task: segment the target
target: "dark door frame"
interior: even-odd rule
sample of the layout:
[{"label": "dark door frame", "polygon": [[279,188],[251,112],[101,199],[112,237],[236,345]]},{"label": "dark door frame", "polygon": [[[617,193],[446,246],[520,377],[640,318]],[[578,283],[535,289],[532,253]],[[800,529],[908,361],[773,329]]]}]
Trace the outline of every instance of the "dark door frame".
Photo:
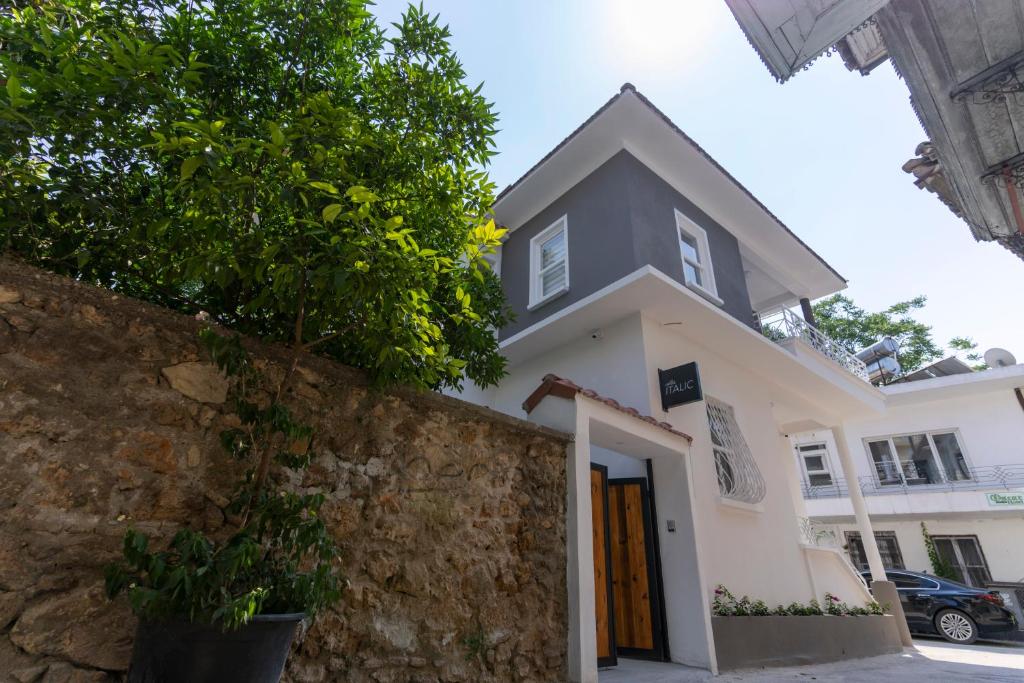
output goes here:
[{"label": "dark door frame", "polygon": [[652,521],[652,537],[655,555],[655,566],[657,577],[657,592],[660,607],[658,617],[660,621],[662,631],[662,652],[664,661],[670,661],[670,656],[666,603],[664,597],[664,579],[661,556],[659,518],[657,512],[655,492],[653,484],[654,478],[652,459],[648,458],[645,462],[647,478],[649,483],[649,504]]},{"label": "dark door frame", "polygon": [[602,496],[603,520],[605,544],[605,571],[608,613],[610,656],[597,658],[598,667],[612,667],[617,666],[617,653],[615,625],[614,600],[613,585],[612,586],[609,504],[608,486],[609,482],[607,466],[591,462],[591,471],[598,471],[602,473]]},{"label": "dark door frame", "polygon": [[607,479],[608,486],[638,484],[641,490],[641,498],[644,502],[643,509],[644,540],[647,570],[650,611],[650,621],[652,628],[652,641],[655,647],[651,650],[633,648],[617,647],[617,654],[632,658],[659,661],[667,661],[667,634],[663,621],[663,590],[660,578],[660,558],[654,538],[656,530],[652,507],[653,500],[651,487],[646,477]]}]

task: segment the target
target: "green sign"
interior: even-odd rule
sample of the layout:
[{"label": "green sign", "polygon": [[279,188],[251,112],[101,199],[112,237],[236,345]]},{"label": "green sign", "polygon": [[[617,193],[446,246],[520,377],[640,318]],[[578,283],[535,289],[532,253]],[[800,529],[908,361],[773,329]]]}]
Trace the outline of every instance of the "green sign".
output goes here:
[{"label": "green sign", "polygon": [[987,499],[990,506],[1024,506],[1024,493],[988,493]]}]

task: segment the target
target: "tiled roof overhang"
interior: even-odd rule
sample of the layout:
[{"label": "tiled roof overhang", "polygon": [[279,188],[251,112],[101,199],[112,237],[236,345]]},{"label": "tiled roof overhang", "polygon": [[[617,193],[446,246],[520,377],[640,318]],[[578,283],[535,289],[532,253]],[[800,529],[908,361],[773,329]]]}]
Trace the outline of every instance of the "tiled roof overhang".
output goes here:
[{"label": "tiled roof overhang", "polygon": [[625,414],[663,430],[692,442],[691,436],[674,428],[671,424],[659,421],[651,416],[645,415],[633,408],[624,406],[613,399],[605,397],[595,391],[581,387],[570,380],[548,373],[543,379],[541,384],[522,404],[523,409],[529,414],[537,407],[544,398],[550,395],[571,400],[578,394],[599,402]]}]

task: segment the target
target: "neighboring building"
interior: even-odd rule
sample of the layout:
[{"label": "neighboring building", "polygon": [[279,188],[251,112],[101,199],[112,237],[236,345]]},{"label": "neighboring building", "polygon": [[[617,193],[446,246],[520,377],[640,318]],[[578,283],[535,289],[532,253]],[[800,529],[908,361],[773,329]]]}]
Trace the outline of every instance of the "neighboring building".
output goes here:
[{"label": "neighboring building", "polygon": [[[570,657],[572,680],[595,681],[597,663],[613,664],[617,655],[671,660],[714,670],[730,665],[718,656],[710,617],[711,599],[716,584],[774,605],[818,598],[827,590],[854,604],[870,597],[841,551],[806,542],[799,479],[785,434],[837,425],[849,414],[876,414],[884,408],[885,395],[866,380],[865,366],[789,310],[845,288],[844,279],[632,86],[628,85],[498,198],[494,216],[510,231],[495,262],[516,321],[497,332],[510,374],[498,386],[484,391],[468,386],[462,398],[574,434],[569,473]],[[760,319],[775,316],[770,339],[761,332]],[[694,400],[671,407],[680,395]]]},{"label": "neighboring building", "polygon": [[[845,443],[856,462],[858,488],[863,492],[885,566],[933,573],[920,524],[924,522],[940,556],[953,568],[958,580],[973,586],[1001,588],[1017,610],[1020,624],[1024,624],[1020,608],[1024,595],[1024,364],[975,372],[944,374],[957,365],[947,360],[913,374],[922,378],[883,386],[887,407],[883,415],[844,420]],[[848,495],[850,483],[841,473],[834,434],[829,430],[791,435],[808,514],[818,543],[843,547],[857,568],[868,568]]]},{"label": "neighboring building", "polygon": [[1024,259],[1024,115],[1024,0],[789,0],[785,3],[760,0],[725,0],[749,40],[777,81],[784,82],[825,52],[836,49],[849,69],[866,74],[889,57],[909,88],[911,104],[931,140],[919,146],[904,169],[915,176],[917,185],[933,192],[967,223],[976,239],[997,242]]}]

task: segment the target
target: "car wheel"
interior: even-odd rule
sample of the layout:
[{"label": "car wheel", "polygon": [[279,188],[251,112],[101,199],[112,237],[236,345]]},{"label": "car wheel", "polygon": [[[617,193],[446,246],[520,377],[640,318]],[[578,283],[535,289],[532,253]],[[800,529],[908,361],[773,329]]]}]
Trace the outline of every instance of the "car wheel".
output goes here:
[{"label": "car wheel", "polygon": [[978,634],[978,630],[974,621],[967,615],[957,610],[946,609],[939,612],[935,618],[935,625],[939,634],[949,642],[961,644],[970,644],[976,641]]}]

